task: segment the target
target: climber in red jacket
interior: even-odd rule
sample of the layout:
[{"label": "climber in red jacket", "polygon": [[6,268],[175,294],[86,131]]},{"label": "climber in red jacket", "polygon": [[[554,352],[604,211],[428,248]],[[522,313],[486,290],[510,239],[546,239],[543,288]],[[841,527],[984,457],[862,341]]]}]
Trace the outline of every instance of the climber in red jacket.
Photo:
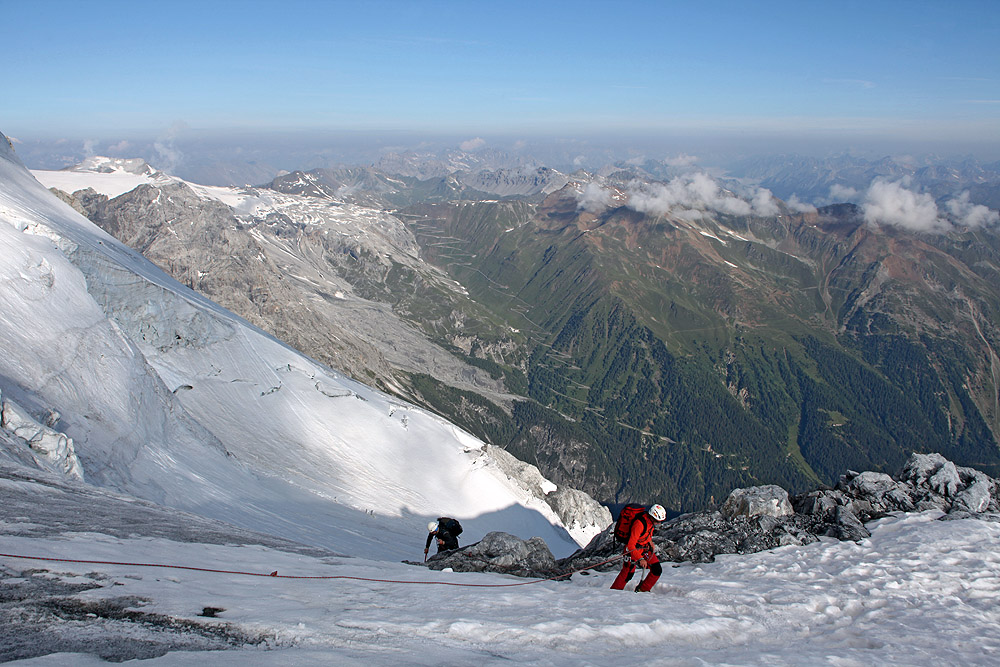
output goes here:
[{"label": "climber in red jacket", "polygon": [[649,592],[662,573],[662,569],[652,543],[652,537],[655,526],[666,519],[666,512],[661,505],[656,504],[650,507],[646,512],[636,515],[631,526],[624,554],[624,563],[621,570],[610,589],[623,590],[626,584],[633,576],[637,565],[644,569],[648,567],[650,571],[640,582],[635,589],[636,592]]}]

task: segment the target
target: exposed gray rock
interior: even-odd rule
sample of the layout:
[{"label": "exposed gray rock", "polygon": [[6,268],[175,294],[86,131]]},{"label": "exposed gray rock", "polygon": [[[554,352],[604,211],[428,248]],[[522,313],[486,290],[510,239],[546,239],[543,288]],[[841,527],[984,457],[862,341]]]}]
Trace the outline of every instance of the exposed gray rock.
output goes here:
[{"label": "exposed gray rock", "polygon": [[509,478],[518,482],[523,488],[534,496],[543,499],[555,512],[572,537],[579,543],[583,543],[592,538],[613,521],[610,511],[586,493],[567,487],[557,487],[550,481],[541,475],[537,467],[520,460],[501,448],[485,444],[482,450],[485,456],[491,459]]},{"label": "exposed gray rock", "polygon": [[545,500],[556,513],[572,535],[589,533],[588,538],[599,532],[601,527],[609,525],[612,521],[611,512],[604,506],[599,504],[589,495],[579,490],[567,487],[561,487],[545,495]]},{"label": "exposed gray rock", "polygon": [[460,549],[437,554],[429,559],[426,564],[430,569],[439,570],[447,568],[462,572],[495,572],[525,576],[546,576],[558,573],[556,560],[543,540],[538,537],[533,537],[527,541],[504,532],[490,532],[479,542]]},{"label": "exposed gray rock", "polygon": [[840,505],[844,504],[845,500],[843,492],[836,490],[827,489],[814,491],[798,496],[793,503],[795,512],[802,514],[816,517],[820,519],[831,519]]},{"label": "exposed gray rock", "polygon": [[753,517],[762,515],[774,517],[787,516],[794,512],[789,499],[787,491],[776,485],[763,486],[733,490],[721,510],[723,515],[730,518],[741,516]]},{"label": "exposed gray rock", "polygon": [[[843,476],[835,489],[821,489],[798,495],[790,500],[791,513],[780,510],[776,515],[754,510],[753,500],[771,499],[760,503],[761,507],[781,508],[780,498],[784,491],[775,486],[735,490],[720,511],[705,511],[684,515],[657,527],[653,539],[662,560],[701,562],[712,561],[716,555],[750,553],[791,544],[807,544],[823,537],[859,541],[871,536],[865,523],[892,513],[919,510],[937,510],[948,513],[943,518],[975,518],[985,520],[998,520],[1000,483],[979,471],[956,466],[939,454],[913,454],[896,478],[877,472],[849,472]],[[609,528],[586,546],[558,564],[567,571],[588,567],[611,569],[618,567],[618,561],[606,562],[622,551],[621,545],[614,542]]]},{"label": "exposed gray rock", "polygon": [[943,466],[949,461],[941,455],[936,453],[928,454],[924,454],[914,453],[903,467],[897,478],[901,481],[908,482],[915,486],[925,486],[928,480]]},{"label": "exposed gray rock", "polygon": [[837,508],[834,523],[840,528],[840,534],[836,535],[839,539],[845,540],[850,539],[856,541],[870,536],[870,532],[864,527],[864,523],[857,516],[852,509],[846,506],[841,506]]},{"label": "exposed gray rock", "polygon": [[929,480],[930,485],[933,490],[946,497],[954,497],[961,485],[961,480],[954,463],[947,461]]},{"label": "exposed gray rock", "polygon": [[[958,467],[940,455],[914,454],[896,478],[878,472],[847,472],[834,489],[820,489],[789,498],[787,492],[776,485],[734,490],[721,509],[686,514],[658,525],[652,539],[662,561],[711,562],[718,554],[747,554],[789,545],[803,545],[818,541],[822,537],[859,541],[872,536],[865,523],[892,513],[919,510],[938,510],[946,513],[942,518],[972,518],[1000,522],[1000,483],[976,469]],[[457,571],[490,571],[534,577],[548,577],[588,568],[608,571],[619,567],[623,545],[613,539],[613,524],[594,537],[586,547],[556,562],[539,537],[526,541],[504,533],[490,533],[480,543],[432,557],[426,564],[433,569],[451,568]]]},{"label": "exposed gray rock", "polygon": [[842,498],[851,498],[852,511],[864,520],[893,511],[911,511],[916,508],[912,498],[911,487],[883,473],[869,472],[857,473],[852,471],[842,476],[837,488],[845,494]]},{"label": "exposed gray rock", "polygon": [[993,482],[985,475],[980,473],[964,490],[957,494],[954,502],[952,511],[964,511],[972,513],[981,513],[987,511],[992,499]]},{"label": "exposed gray rock", "polygon": [[498,169],[494,171],[483,170],[459,175],[459,179],[462,184],[480,191],[501,196],[547,194],[562,188],[569,180],[567,176],[547,167],[534,168]]},{"label": "exposed gray rock", "polygon": [[861,495],[877,497],[882,497],[891,490],[895,489],[896,483],[889,475],[883,473],[871,472],[864,472],[859,474],[855,473],[853,477],[848,480],[842,480],[847,489]]}]

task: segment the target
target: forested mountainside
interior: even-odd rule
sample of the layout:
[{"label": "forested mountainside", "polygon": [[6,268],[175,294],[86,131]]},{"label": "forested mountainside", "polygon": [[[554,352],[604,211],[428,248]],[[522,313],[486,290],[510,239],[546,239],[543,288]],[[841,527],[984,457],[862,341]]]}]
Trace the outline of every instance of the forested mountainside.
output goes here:
[{"label": "forested mountainside", "polygon": [[661,498],[683,510],[710,504],[736,486],[772,482],[795,488],[834,481],[844,468],[887,470],[896,469],[911,451],[941,451],[967,464],[997,471],[998,300],[1000,239],[991,231],[922,235],[866,225],[854,205],[827,207],[814,214],[783,213],[771,217],[722,215],[692,223],[613,206],[597,215],[579,210],[572,192],[560,192],[537,208],[519,203],[464,203],[414,207],[406,218],[428,259],[451,271],[478,302],[501,314],[525,337],[527,402],[518,403],[513,422],[492,436],[557,480],[572,479],[606,502]]}]

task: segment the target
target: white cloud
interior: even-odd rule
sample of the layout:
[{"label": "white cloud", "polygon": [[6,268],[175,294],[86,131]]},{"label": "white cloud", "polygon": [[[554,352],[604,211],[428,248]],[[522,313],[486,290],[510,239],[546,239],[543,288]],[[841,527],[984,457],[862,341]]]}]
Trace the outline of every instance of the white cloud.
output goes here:
[{"label": "white cloud", "polygon": [[925,193],[918,193],[905,188],[906,181],[889,182],[882,180],[875,180],[868,189],[862,208],[866,222],[876,225],[891,225],[915,231],[943,231],[949,227],[949,223],[938,216],[938,208],[932,196]]},{"label": "white cloud", "polygon": [[695,156],[688,155],[683,153],[671,158],[665,158],[664,163],[672,167],[688,167],[694,165],[699,159]]},{"label": "white cloud", "polygon": [[587,212],[596,213],[608,207],[612,201],[613,192],[603,187],[598,183],[593,181],[588,183],[578,194],[578,208]]},{"label": "white cloud", "polygon": [[166,131],[161,137],[154,142],[154,148],[159,157],[158,164],[153,166],[168,173],[173,173],[183,160],[183,153],[174,146],[174,140],[188,129],[187,124],[183,121],[175,121]]},{"label": "white cloud", "polygon": [[758,188],[752,199],[752,207],[755,214],[763,216],[775,216],[780,214],[780,209],[773,196],[769,190],[762,188]]},{"label": "white cloud", "polygon": [[108,147],[108,151],[111,153],[116,153],[120,154],[131,150],[131,144],[128,140],[123,140],[119,142]]},{"label": "white cloud", "polygon": [[154,142],[154,148],[159,157],[158,163],[155,167],[167,173],[172,173],[183,160],[183,153],[174,147],[172,141],[168,141],[164,142],[158,141]]},{"label": "white cloud", "polygon": [[800,201],[797,195],[793,194],[786,202],[788,208],[794,211],[802,213],[816,213],[817,211],[816,207],[811,204]]},{"label": "white cloud", "polygon": [[677,177],[666,183],[635,183],[629,191],[629,206],[637,211],[657,215],[675,215],[690,220],[692,212],[697,212],[696,217],[701,217],[705,211],[711,210],[721,213],[735,215],[748,215],[753,211],[750,204],[721,189],[717,182],[704,172],[697,172]]},{"label": "white cloud", "polygon": [[835,184],[830,186],[829,197],[832,203],[843,202],[849,202],[857,200],[859,193],[855,188],[841,185],[839,184]]},{"label": "white cloud", "polygon": [[486,144],[486,141],[480,137],[477,137],[472,139],[462,142],[459,147],[463,151],[471,152],[482,147]]},{"label": "white cloud", "polygon": [[960,225],[976,228],[1000,223],[1000,213],[985,206],[971,203],[969,190],[965,190],[957,197],[947,202],[948,210]]}]

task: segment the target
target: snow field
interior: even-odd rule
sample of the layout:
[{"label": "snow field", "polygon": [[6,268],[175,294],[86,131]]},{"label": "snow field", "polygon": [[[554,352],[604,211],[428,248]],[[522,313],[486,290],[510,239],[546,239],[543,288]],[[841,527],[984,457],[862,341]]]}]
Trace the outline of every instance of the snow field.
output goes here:
[{"label": "snow field", "polygon": [[[212,664],[361,664],[453,664],[515,662],[547,665],[702,664],[779,665],[991,665],[1000,660],[1000,609],[995,601],[1000,585],[1000,556],[992,547],[1000,536],[1000,524],[970,520],[936,521],[937,513],[926,513],[882,520],[870,538],[859,544],[830,541],[747,556],[726,556],[711,564],[667,566],[660,582],[648,596],[608,590],[614,572],[574,575],[571,582],[544,582],[509,588],[479,588],[342,580],[290,580],[118,566],[46,564],[1,559],[4,569],[47,568],[65,577],[84,576],[114,582],[80,596],[130,595],[153,600],[144,610],[195,619],[204,607],[224,608],[213,622],[231,623],[249,634],[269,637],[267,649],[213,653]],[[160,539],[121,540],[97,534],[68,534],[57,540],[14,538],[4,547],[77,558],[164,562],[295,575],[343,575],[403,581],[500,584],[525,581],[496,575],[436,572],[394,563],[345,558],[319,559],[266,548],[175,543]],[[151,664],[188,664],[187,654],[172,653]],[[28,664],[57,664],[55,655]]]}]

